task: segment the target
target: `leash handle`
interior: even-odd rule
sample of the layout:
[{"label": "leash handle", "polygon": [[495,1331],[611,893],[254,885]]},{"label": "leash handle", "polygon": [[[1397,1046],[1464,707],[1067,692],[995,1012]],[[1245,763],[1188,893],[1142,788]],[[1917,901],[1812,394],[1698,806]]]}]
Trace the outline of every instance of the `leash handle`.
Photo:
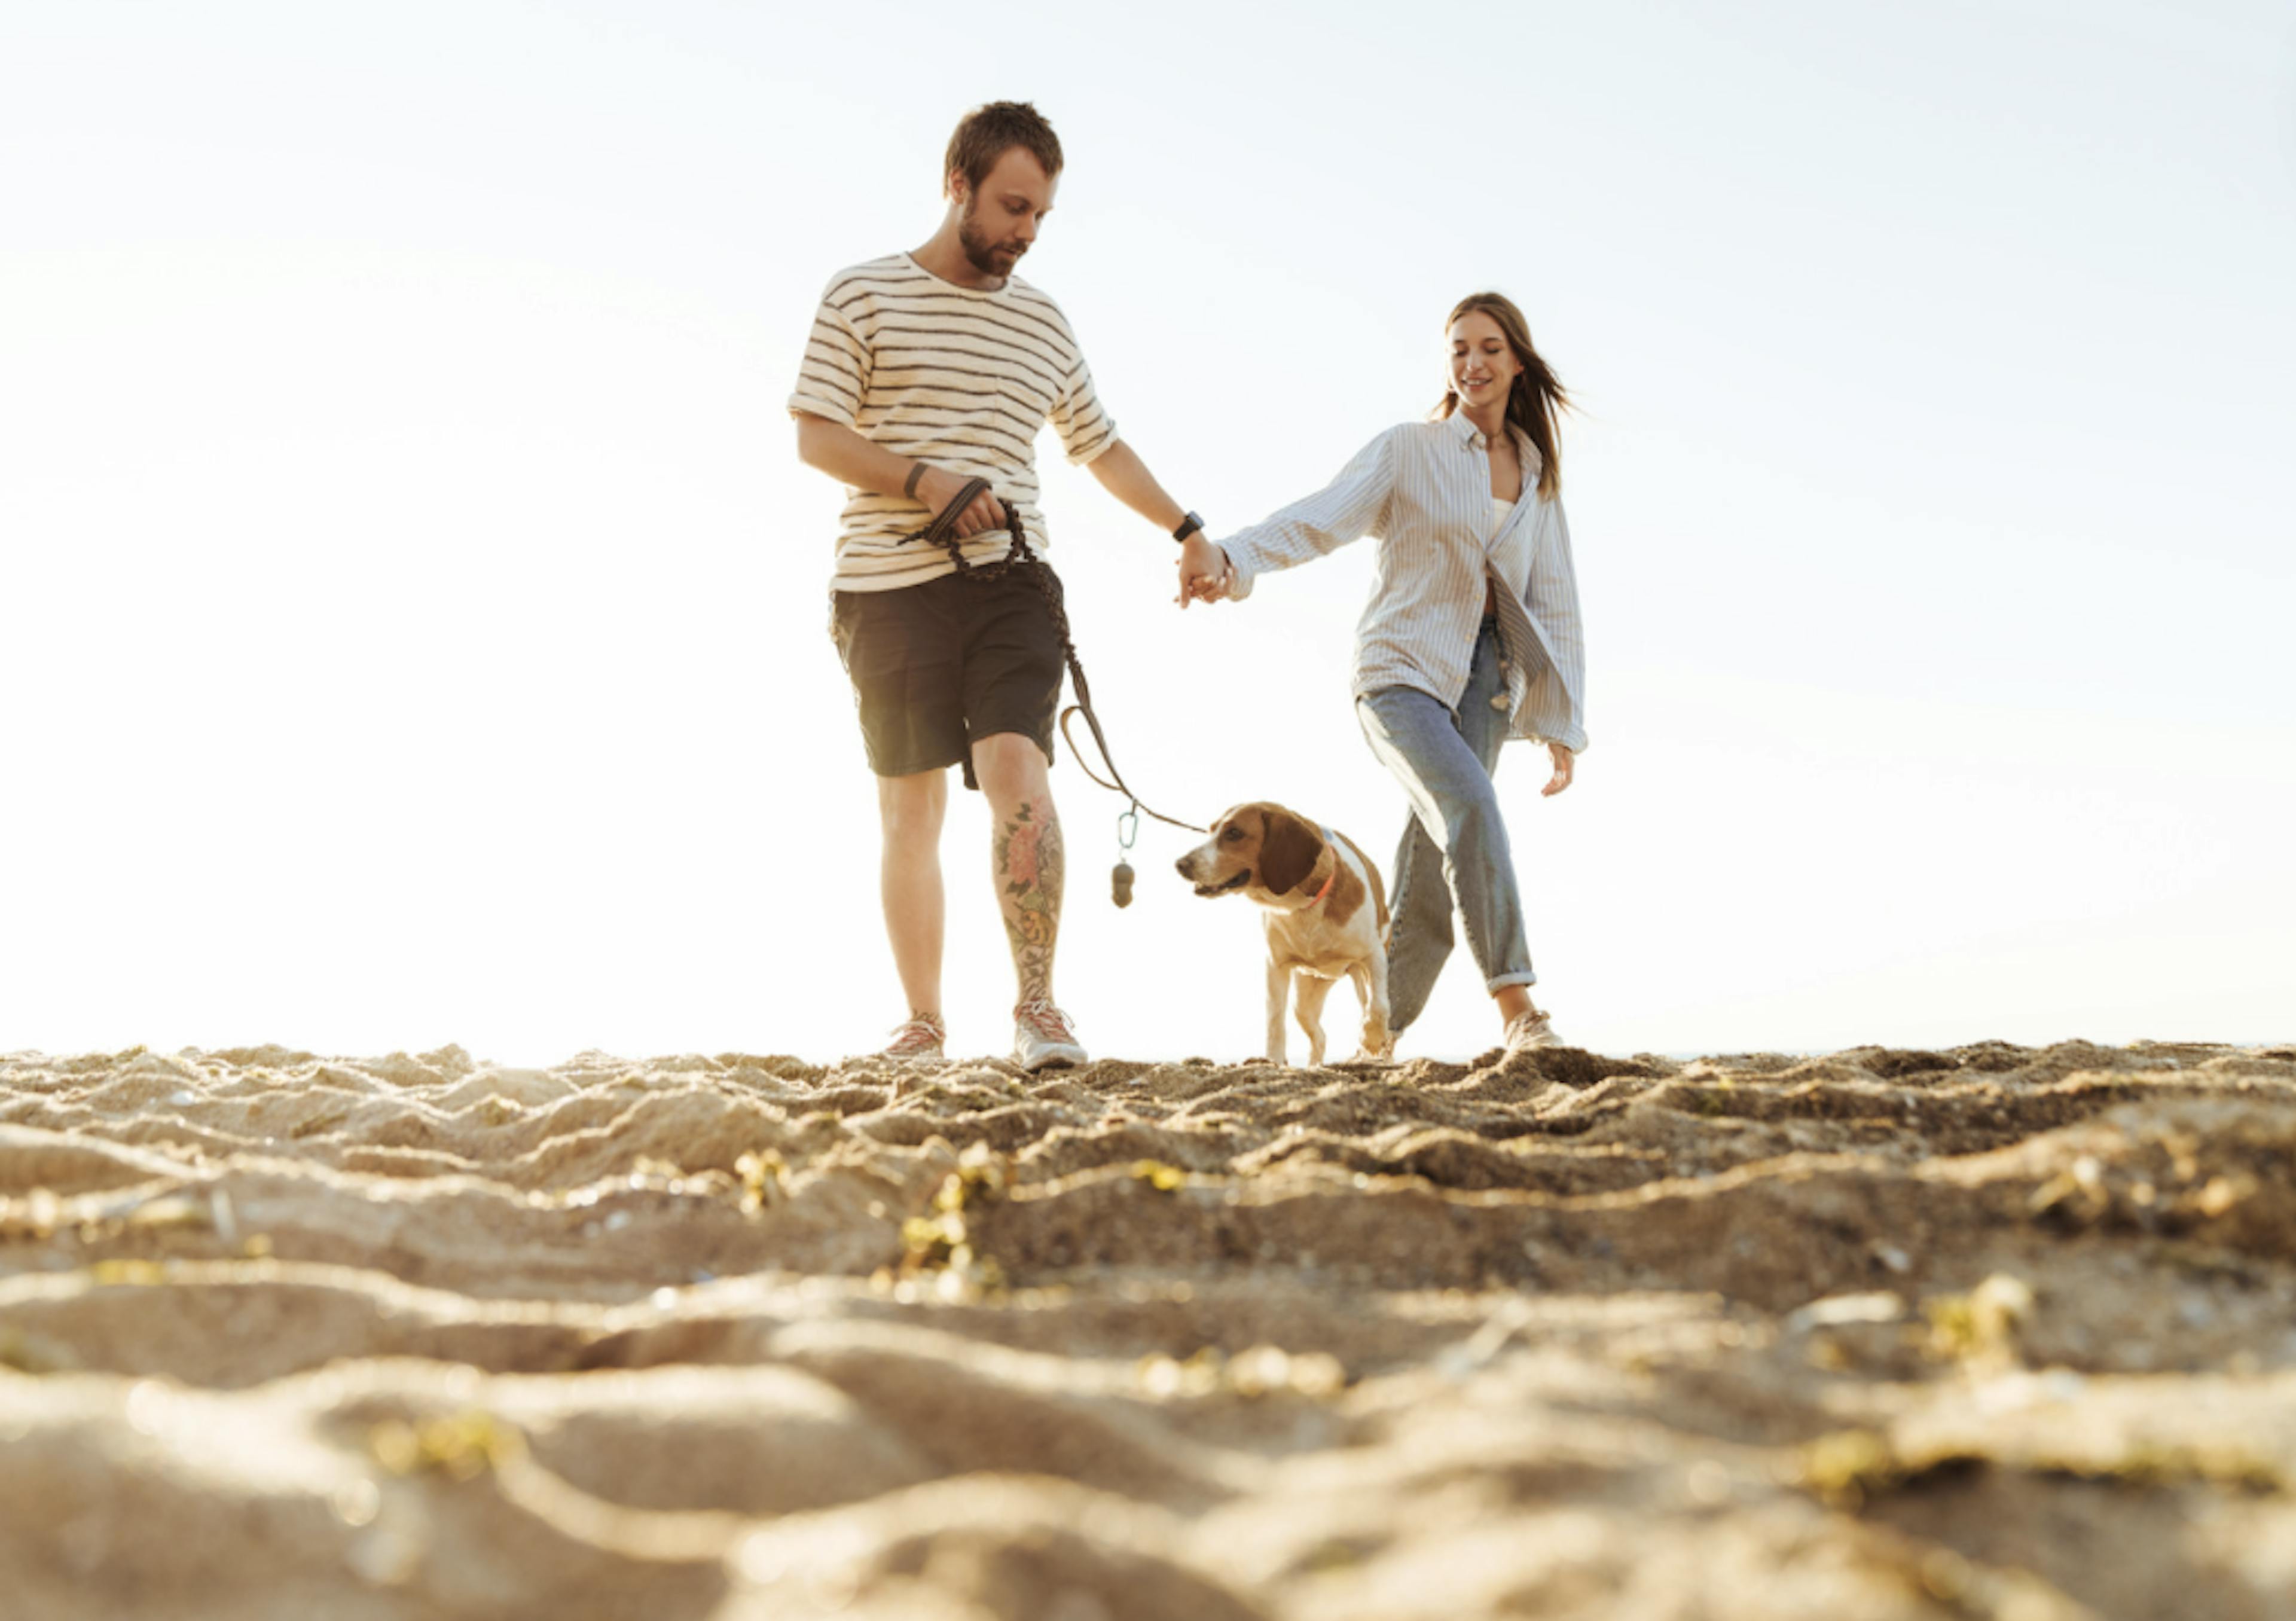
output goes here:
[{"label": "leash handle", "polygon": [[[953,533],[957,520],[980,495],[991,489],[988,480],[976,477],[968,480],[946,507],[937,513],[929,526],[902,536],[899,544],[920,540],[949,551],[961,573],[969,566],[960,554],[962,541]],[[1020,525],[1009,504],[999,502],[1005,508],[1008,529],[1019,539]]]}]

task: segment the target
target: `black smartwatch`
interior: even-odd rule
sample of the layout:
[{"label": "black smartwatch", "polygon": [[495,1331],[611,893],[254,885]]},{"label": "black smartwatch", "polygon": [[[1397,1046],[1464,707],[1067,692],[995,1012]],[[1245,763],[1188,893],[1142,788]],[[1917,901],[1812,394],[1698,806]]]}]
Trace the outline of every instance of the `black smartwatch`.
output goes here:
[{"label": "black smartwatch", "polygon": [[1191,536],[1203,529],[1203,520],[1192,510],[1185,514],[1182,523],[1171,533],[1176,542],[1185,542]]}]

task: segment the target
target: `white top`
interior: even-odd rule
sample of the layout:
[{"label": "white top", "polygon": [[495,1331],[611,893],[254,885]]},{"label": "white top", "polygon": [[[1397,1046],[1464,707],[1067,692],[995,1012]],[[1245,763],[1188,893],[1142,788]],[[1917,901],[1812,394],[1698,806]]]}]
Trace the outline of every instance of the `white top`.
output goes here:
[{"label": "white top", "polygon": [[1494,529],[1489,457],[1484,437],[1463,412],[1438,422],[1398,424],[1365,446],[1331,485],[1222,542],[1237,574],[1232,594],[1248,596],[1257,574],[1308,561],[1369,533],[1380,541],[1372,594],[1359,621],[1351,683],[1357,696],[1395,684],[1423,691],[1456,710],[1469,679],[1488,585],[1496,600],[1513,735],[1583,750],[1584,641],[1568,528],[1561,502],[1535,494],[1542,459],[1525,434],[1510,427],[1525,484],[1524,497],[1508,507]]},{"label": "white top", "polygon": [[1505,524],[1513,508],[1515,502],[1494,495],[1491,502],[1493,523],[1488,538],[1495,538],[1499,531]]},{"label": "white top", "polygon": [[[1048,547],[1033,455],[1035,441],[1047,420],[1057,429],[1071,463],[1087,463],[1117,442],[1117,430],[1098,401],[1082,353],[1062,312],[1047,296],[1015,276],[995,291],[965,288],[939,279],[903,252],[841,271],[830,283],[816,317],[789,410],[847,425],[887,449],[964,478],[980,477],[1020,515],[1033,551]],[[946,551],[898,538],[924,526],[933,515],[921,502],[849,487],[836,550],[834,589],[869,592],[916,585],[954,571]],[[964,542],[968,561],[992,561],[1010,551],[1010,536],[998,529]]]}]

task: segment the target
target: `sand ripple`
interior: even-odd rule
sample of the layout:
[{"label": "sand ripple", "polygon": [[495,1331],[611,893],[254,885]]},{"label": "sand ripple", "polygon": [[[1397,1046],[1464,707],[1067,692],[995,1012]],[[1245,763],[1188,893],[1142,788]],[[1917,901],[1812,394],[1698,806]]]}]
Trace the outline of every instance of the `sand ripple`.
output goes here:
[{"label": "sand ripple", "polygon": [[1324,1068],[1112,1062],[1037,1079],[986,1061],[922,1070],[732,1054],[503,1069],[455,1050],[354,1061],[277,1049],[0,1059],[0,1617],[1991,1617],[2296,1616],[2296,1049],[2073,1044],[1671,1060],[1556,1051],[1507,1061]]}]

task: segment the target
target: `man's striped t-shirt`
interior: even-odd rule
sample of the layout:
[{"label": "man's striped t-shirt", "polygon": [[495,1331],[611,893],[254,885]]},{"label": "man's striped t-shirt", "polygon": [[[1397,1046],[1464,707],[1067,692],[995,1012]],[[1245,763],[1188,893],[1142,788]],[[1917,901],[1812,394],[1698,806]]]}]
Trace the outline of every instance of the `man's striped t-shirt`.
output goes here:
[{"label": "man's striped t-shirt", "polygon": [[[1116,442],[1116,430],[1095,394],[1090,374],[1067,319],[1052,299],[1014,276],[992,292],[942,281],[904,252],[844,270],[827,287],[788,408],[851,427],[879,446],[964,478],[980,477],[1019,514],[1034,551],[1047,547],[1034,459],[1034,441],[1048,419],[1059,432],[1070,462],[1086,463]],[[898,538],[927,524],[932,515],[919,501],[849,487],[837,546],[833,589],[870,592],[917,585],[953,571],[945,552]],[[964,546],[967,561],[993,561],[1011,549],[1002,530],[974,536]]]}]

